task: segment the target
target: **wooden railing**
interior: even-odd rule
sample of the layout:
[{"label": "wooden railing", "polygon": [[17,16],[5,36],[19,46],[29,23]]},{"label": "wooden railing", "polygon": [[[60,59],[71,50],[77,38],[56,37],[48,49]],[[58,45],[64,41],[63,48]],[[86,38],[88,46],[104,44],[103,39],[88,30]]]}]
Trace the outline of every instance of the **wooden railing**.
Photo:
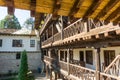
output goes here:
[{"label": "wooden railing", "polygon": [[120,78],[115,76],[104,73],[100,73],[100,80],[120,80]]},{"label": "wooden railing", "polygon": [[[90,69],[83,67],[82,67],[78,65],[70,64],[71,63],[67,64],[69,63],[63,61],[59,61],[60,69],[64,70],[64,71],[68,72],[68,76],[71,75],[75,77],[80,80],[95,80],[99,79],[95,77],[98,77],[95,75],[97,75],[95,70]],[[120,78],[116,76],[108,74],[101,72],[100,73],[100,80],[120,80]],[[50,58],[46,56],[43,58],[50,63],[51,66],[51,61],[55,59]]]},{"label": "wooden railing", "polygon": [[68,38],[69,37],[80,33],[85,32],[87,31],[83,22],[82,23],[80,18],[79,20],[78,20],[72,24],[67,27],[63,30],[64,38]]},{"label": "wooden railing", "polygon": [[116,76],[120,76],[120,55],[118,55],[112,62],[104,71],[104,73],[110,74]]},{"label": "wooden railing", "polygon": [[69,71],[70,69],[70,74],[74,75],[74,76],[79,78],[81,80],[95,80],[95,74],[96,76],[95,70],[93,70],[83,67],[76,65],[72,64],[69,65],[70,67]]},{"label": "wooden railing", "polygon": [[44,24],[43,24],[41,29],[40,34],[41,35],[45,29],[46,26],[50,19],[52,18],[52,14],[48,14],[44,20]]},{"label": "wooden railing", "polygon": [[44,56],[44,60],[49,61],[47,62],[51,63],[53,59],[47,56]]},{"label": "wooden railing", "polygon": [[46,45],[53,42],[53,37],[51,37],[49,38],[43,42],[42,41],[42,46],[45,45]]},{"label": "wooden railing", "polygon": [[62,61],[59,61],[60,67],[62,69],[66,71],[68,71],[68,67],[66,62]]},{"label": "wooden railing", "polygon": [[61,33],[58,33],[53,36],[53,41],[56,41],[61,40]]}]

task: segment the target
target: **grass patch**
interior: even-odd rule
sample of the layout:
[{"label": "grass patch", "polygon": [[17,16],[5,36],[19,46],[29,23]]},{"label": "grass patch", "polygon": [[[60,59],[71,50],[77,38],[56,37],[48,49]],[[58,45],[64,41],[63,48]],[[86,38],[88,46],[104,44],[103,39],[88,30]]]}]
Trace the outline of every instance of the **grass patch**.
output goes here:
[{"label": "grass patch", "polygon": [[1,79],[4,80],[17,80],[14,78],[9,78],[7,79]]}]

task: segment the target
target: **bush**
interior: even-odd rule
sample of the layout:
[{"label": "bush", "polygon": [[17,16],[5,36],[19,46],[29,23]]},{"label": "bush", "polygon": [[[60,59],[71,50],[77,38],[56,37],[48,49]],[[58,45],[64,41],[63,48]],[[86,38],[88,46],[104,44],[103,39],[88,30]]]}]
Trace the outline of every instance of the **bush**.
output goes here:
[{"label": "bush", "polygon": [[27,54],[25,50],[22,52],[21,58],[21,62],[19,71],[18,76],[18,80],[28,80],[27,76],[28,70],[27,58]]}]

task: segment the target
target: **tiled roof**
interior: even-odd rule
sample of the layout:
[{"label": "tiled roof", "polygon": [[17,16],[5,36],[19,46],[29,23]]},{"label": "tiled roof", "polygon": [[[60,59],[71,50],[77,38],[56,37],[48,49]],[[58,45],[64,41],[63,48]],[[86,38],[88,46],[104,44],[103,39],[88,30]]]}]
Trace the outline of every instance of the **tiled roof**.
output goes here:
[{"label": "tiled roof", "polygon": [[0,34],[11,34],[19,29],[0,29]]}]

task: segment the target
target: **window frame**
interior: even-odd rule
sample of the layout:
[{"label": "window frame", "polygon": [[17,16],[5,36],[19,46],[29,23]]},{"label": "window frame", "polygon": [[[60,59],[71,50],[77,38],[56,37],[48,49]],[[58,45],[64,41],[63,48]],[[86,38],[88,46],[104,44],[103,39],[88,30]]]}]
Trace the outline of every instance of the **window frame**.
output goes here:
[{"label": "window frame", "polygon": [[21,59],[21,54],[22,53],[18,52],[16,54],[16,59]]},{"label": "window frame", "polygon": [[3,42],[1,38],[0,40],[0,47],[2,47],[2,42]]},{"label": "window frame", "polygon": [[30,40],[30,47],[35,47],[35,40]]},{"label": "window frame", "polygon": [[16,40],[18,39],[13,39],[12,42],[12,47],[22,47],[22,39]]}]

